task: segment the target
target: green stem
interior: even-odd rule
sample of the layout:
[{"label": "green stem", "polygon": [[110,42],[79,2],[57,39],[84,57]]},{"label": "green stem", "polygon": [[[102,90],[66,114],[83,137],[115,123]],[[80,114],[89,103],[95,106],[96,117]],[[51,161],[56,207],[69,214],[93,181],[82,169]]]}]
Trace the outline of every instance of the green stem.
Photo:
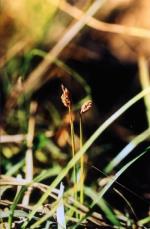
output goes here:
[{"label": "green stem", "polygon": [[72,111],[70,105],[68,109],[69,109],[69,111],[70,123],[71,135],[71,139],[72,153],[73,158],[75,154],[75,143],[74,132],[74,128],[72,115]]},{"label": "green stem", "polygon": [[[84,155],[82,155],[80,161],[80,203],[83,204],[84,200]],[[80,114],[80,149],[82,148],[83,144],[83,130],[82,125],[83,127],[82,120],[82,114]]]},{"label": "green stem", "polygon": [[[150,75],[149,71],[148,62],[144,56],[140,56],[139,59],[139,76],[141,84],[143,90],[149,87],[150,85]],[[150,128],[150,94],[147,94],[144,98],[144,100],[146,111],[148,125]]]},{"label": "green stem", "polygon": [[[75,139],[74,126],[73,122],[72,113],[71,107],[70,105],[68,109],[69,109],[70,124],[71,136],[72,155],[72,158],[74,158],[75,154]],[[77,185],[76,186],[77,182],[77,176],[76,169],[76,165],[74,165],[73,168],[73,174],[74,190],[74,196],[76,200],[77,198],[77,189],[76,191],[77,187],[76,189]]]},{"label": "green stem", "polygon": [[12,227],[13,218],[15,209],[16,209],[17,204],[21,199],[23,195],[27,189],[27,188],[25,185],[24,188],[23,186],[18,194],[16,194],[16,195],[13,203],[10,208],[10,214],[8,220],[8,228],[11,229]]}]

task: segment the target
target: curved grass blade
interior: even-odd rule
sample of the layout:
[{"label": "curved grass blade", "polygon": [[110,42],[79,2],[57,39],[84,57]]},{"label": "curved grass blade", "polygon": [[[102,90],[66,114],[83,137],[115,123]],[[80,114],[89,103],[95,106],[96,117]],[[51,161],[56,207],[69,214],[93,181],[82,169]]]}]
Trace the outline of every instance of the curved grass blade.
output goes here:
[{"label": "curved grass blade", "polygon": [[[72,68],[66,64],[62,61],[56,58],[54,61],[54,62],[58,67],[62,69],[69,74],[74,77],[75,80],[82,85],[85,91],[89,97],[90,99],[91,97],[91,90],[89,86],[82,76]],[[39,56],[44,58],[47,54],[47,52],[39,49],[33,49],[29,54],[29,58],[31,62],[32,56]]]},{"label": "curved grass blade", "polygon": [[[101,199],[98,203],[97,201],[97,204],[105,214],[106,216],[113,225],[121,226],[120,223],[115,214],[110,208],[107,203],[102,197]],[[97,198],[97,193],[90,188],[86,187],[84,187],[84,191],[87,196],[90,197],[95,203],[95,201]]]},{"label": "curved grass blade", "polygon": [[[80,150],[75,154],[74,158],[71,159],[66,166],[56,178],[52,183],[48,189],[43,195],[38,202],[34,207],[32,211],[30,212],[28,217],[29,221],[30,221],[37,211],[37,210],[44,202],[52,191],[63,179],[67,174],[72,167],[76,164],[81,157],[89,148],[93,143],[106,129],[108,127],[119,117],[126,111],[134,104],[142,98],[147,94],[150,93],[150,87],[142,91],[135,96],[125,104],[111,116],[101,125],[100,126],[86,142]],[[27,225],[27,223],[24,223],[22,228],[25,228]]]},{"label": "curved grass blade", "polygon": [[96,200],[91,206],[92,209],[98,201],[102,198],[107,191],[120,176],[123,172],[124,172],[135,162],[145,154],[148,152],[150,152],[150,147],[148,147],[145,151],[138,156],[132,160],[130,161],[120,169],[106,185],[99,193]]},{"label": "curved grass blade", "polygon": [[106,167],[104,170],[105,173],[110,173],[113,169],[114,168],[123,160],[124,160],[124,158],[128,156],[131,151],[139,144],[145,140],[149,137],[150,137],[150,128],[147,129],[143,132],[137,136],[128,144],[119,152],[121,153],[118,153],[116,157],[112,160],[111,161]]},{"label": "curved grass blade", "polygon": [[[130,166],[145,154],[148,152],[150,152],[150,147],[149,147],[145,150],[147,151],[145,151],[135,158],[122,167],[114,176],[99,193],[97,196],[96,202],[95,200],[90,207],[90,209],[88,213],[87,212],[86,216],[81,219],[80,223],[88,217],[92,212],[94,207],[101,199],[104,195],[109,189],[116,181]],[[80,225],[78,224],[72,228],[74,228],[74,229],[78,227]]]},{"label": "curved grass blade", "polygon": [[22,187],[19,193],[17,194],[13,203],[11,206],[10,210],[10,214],[8,220],[9,229],[13,228],[12,227],[12,223],[14,212],[19,201],[20,201],[28,187],[29,187],[35,182],[40,182],[42,180],[46,179],[48,177],[56,175],[60,172],[60,167],[59,166],[49,169],[49,171],[45,171],[43,172],[35,178],[34,179],[34,180],[27,185]]},{"label": "curved grass blade", "polygon": [[132,214],[136,220],[137,222],[137,218],[133,208],[130,203],[122,193],[118,190],[114,188],[114,190],[125,202],[129,208],[131,210]]},{"label": "curved grass blade", "polygon": [[15,199],[12,205],[11,205],[9,218],[8,219],[8,223],[9,229],[13,228],[12,227],[12,224],[14,213],[15,210],[18,202],[20,201],[24,194],[27,189],[27,187],[25,186],[23,186],[20,191],[15,198]]}]

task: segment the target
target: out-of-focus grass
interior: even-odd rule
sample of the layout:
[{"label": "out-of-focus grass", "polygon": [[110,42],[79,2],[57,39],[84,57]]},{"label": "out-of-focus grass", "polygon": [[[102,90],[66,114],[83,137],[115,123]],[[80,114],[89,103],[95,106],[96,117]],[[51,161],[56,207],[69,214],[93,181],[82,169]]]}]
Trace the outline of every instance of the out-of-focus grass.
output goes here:
[{"label": "out-of-focus grass", "polygon": [[50,23],[52,18],[56,12],[59,1],[60,0],[55,0],[55,4],[51,4],[51,1],[46,0],[40,1],[42,0],[36,0],[38,1],[33,0],[29,1],[30,0],[24,0],[20,1],[14,0],[15,1],[8,0],[4,1],[2,0],[1,3],[1,10],[2,14],[4,12],[8,17],[12,18],[12,24],[13,22],[16,30],[15,33],[16,38],[19,34],[19,36],[23,36],[32,40],[37,41],[41,40],[45,34]]}]

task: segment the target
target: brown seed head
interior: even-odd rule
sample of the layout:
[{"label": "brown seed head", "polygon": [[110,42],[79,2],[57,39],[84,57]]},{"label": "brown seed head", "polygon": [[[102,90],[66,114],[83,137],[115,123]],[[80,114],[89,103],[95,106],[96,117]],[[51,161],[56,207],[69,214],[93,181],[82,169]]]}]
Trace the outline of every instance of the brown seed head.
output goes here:
[{"label": "brown seed head", "polygon": [[90,100],[86,101],[81,107],[80,114],[82,114],[86,112],[90,109],[91,109],[92,105],[92,101]]},{"label": "brown seed head", "polygon": [[61,96],[62,104],[63,102],[64,106],[69,108],[71,104],[70,95],[70,93],[68,89],[63,86],[65,85],[61,85],[62,90],[63,92]]}]

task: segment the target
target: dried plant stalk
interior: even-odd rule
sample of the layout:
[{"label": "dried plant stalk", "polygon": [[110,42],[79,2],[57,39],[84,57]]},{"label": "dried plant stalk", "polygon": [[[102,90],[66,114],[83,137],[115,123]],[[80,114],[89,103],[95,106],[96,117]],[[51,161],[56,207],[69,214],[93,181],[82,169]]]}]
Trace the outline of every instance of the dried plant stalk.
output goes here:
[{"label": "dried plant stalk", "polygon": [[[98,20],[93,17],[91,17],[89,21],[87,23],[88,26],[97,30],[105,32],[120,34],[129,36],[136,37],[140,39],[142,38],[146,38],[149,39],[150,37],[150,32],[148,29],[132,26],[128,26],[117,24],[109,23],[101,21]],[[80,20],[84,13],[83,11],[72,5],[64,1],[61,1],[59,5],[59,8],[74,18],[75,18],[78,20]]]},{"label": "dried plant stalk", "polygon": [[[33,178],[33,154],[32,150],[33,142],[35,127],[35,116],[34,116],[37,109],[37,102],[32,101],[30,105],[30,114],[28,126],[27,141],[27,146],[28,148],[26,152],[25,164],[26,166],[26,180],[29,182],[31,182]],[[30,196],[32,189],[33,188],[29,187],[24,196],[22,203],[24,206],[28,206]]]}]

